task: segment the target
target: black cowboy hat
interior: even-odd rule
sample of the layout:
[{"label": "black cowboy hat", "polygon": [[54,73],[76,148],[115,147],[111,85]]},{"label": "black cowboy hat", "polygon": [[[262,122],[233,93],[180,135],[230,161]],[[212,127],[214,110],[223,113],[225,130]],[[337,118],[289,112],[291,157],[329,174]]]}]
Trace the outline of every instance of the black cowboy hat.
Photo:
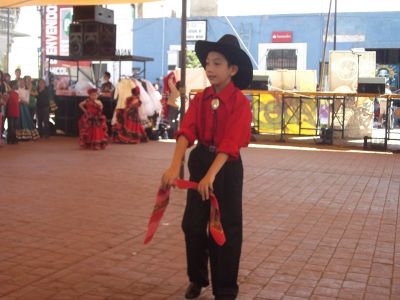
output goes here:
[{"label": "black cowboy hat", "polygon": [[248,87],[252,80],[253,76],[253,67],[249,57],[240,47],[238,40],[234,35],[226,34],[220,38],[217,42],[203,41],[197,41],[195,45],[195,51],[204,69],[206,66],[206,59],[209,52],[214,51],[223,54],[230,64],[236,65],[238,66],[238,70],[237,74],[232,77],[232,80],[236,86],[240,89],[244,89]]}]

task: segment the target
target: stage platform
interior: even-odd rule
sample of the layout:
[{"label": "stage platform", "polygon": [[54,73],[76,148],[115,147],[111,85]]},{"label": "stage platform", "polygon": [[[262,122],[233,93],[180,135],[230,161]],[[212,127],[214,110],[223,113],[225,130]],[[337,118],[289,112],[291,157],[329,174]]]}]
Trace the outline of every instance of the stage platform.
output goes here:
[{"label": "stage platform", "polygon": [[[185,192],[174,190],[163,220],[151,243],[146,246],[142,243],[162,172],[168,166],[174,145],[172,141],[152,142],[136,145],[111,145],[103,151],[81,150],[75,137],[52,137],[47,140],[0,146],[0,300],[82,299],[86,300],[109,299],[182,299],[187,282],[185,267],[184,242],[181,221],[185,200]],[[239,276],[240,291],[238,300],[294,299],[400,299],[400,213],[399,209],[400,155],[387,152],[371,152],[320,146],[291,147],[282,143],[270,145],[258,143],[242,151],[245,174],[243,204],[244,241]],[[213,299],[210,288],[206,288],[199,299],[204,300]]]}]

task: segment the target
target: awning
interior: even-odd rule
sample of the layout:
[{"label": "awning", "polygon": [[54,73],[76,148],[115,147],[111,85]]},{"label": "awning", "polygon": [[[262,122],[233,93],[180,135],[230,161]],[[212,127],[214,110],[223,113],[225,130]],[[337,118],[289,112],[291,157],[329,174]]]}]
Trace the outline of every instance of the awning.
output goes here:
[{"label": "awning", "polygon": [[[100,5],[99,0],[50,0],[52,1],[46,0],[0,0],[0,8],[14,8],[26,6],[35,6],[58,5],[73,6],[84,5]],[[132,4],[139,3],[150,2],[161,1],[159,0],[101,0],[101,4],[105,5],[106,4]]]},{"label": "awning", "polygon": [[47,55],[46,58],[48,59],[52,59],[66,61],[81,61],[85,60],[98,61],[134,61],[141,62],[154,61],[154,59],[149,57],[138,56],[134,55],[110,56],[85,56],[79,57],[69,56]]}]

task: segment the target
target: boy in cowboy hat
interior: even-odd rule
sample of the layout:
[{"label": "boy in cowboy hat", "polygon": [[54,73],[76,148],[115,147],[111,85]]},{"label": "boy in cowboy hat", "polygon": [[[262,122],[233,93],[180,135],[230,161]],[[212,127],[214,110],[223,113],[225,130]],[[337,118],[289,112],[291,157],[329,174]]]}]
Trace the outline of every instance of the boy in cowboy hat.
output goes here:
[{"label": "boy in cowboy hat", "polygon": [[[209,285],[208,270],[207,265],[210,258],[212,288],[215,299],[235,299],[238,293],[237,280],[242,240],[242,200],[243,168],[239,151],[241,147],[246,147],[250,141],[252,115],[249,101],[240,90],[247,87],[252,80],[253,67],[247,54],[242,50],[236,37],[232,35],[224,35],[218,42],[198,41],[195,46],[196,54],[205,70],[211,85],[195,96],[190,105],[178,132],[176,147],[170,167],[164,173],[161,180],[161,188],[172,187],[177,178],[185,151],[197,141],[197,145],[190,153],[188,164],[191,181],[198,182],[198,190],[188,190],[187,199],[182,225],[185,236],[187,260],[187,271],[190,282],[185,295],[186,299],[193,299],[199,296],[203,287]],[[214,192],[219,203],[222,225],[226,238],[226,243],[219,247],[208,233],[207,226],[210,214],[210,191]]]}]

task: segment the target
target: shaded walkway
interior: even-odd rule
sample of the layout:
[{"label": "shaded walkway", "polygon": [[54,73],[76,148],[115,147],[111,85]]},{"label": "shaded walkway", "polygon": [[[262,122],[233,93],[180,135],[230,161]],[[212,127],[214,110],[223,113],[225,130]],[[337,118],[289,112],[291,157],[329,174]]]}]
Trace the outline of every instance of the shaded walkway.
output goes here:
[{"label": "shaded walkway", "polygon": [[[162,171],[167,168],[174,144],[158,142],[138,145],[110,145],[105,151],[85,151],[78,148],[76,139],[56,137],[49,140],[0,146],[0,299],[94,299],[181,299],[186,285],[184,245],[180,224],[184,205],[185,193],[177,190],[172,193],[171,202],[161,225],[150,245],[143,246],[144,234]],[[240,273],[240,299],[400,299],[400,231],[399,216],[400,156],[387,154],[314,151],[298,149],[250,148],[243,151],[245,171],[244,206],[244,242]],[[199,299],[213,299],[208,288]]]}]

